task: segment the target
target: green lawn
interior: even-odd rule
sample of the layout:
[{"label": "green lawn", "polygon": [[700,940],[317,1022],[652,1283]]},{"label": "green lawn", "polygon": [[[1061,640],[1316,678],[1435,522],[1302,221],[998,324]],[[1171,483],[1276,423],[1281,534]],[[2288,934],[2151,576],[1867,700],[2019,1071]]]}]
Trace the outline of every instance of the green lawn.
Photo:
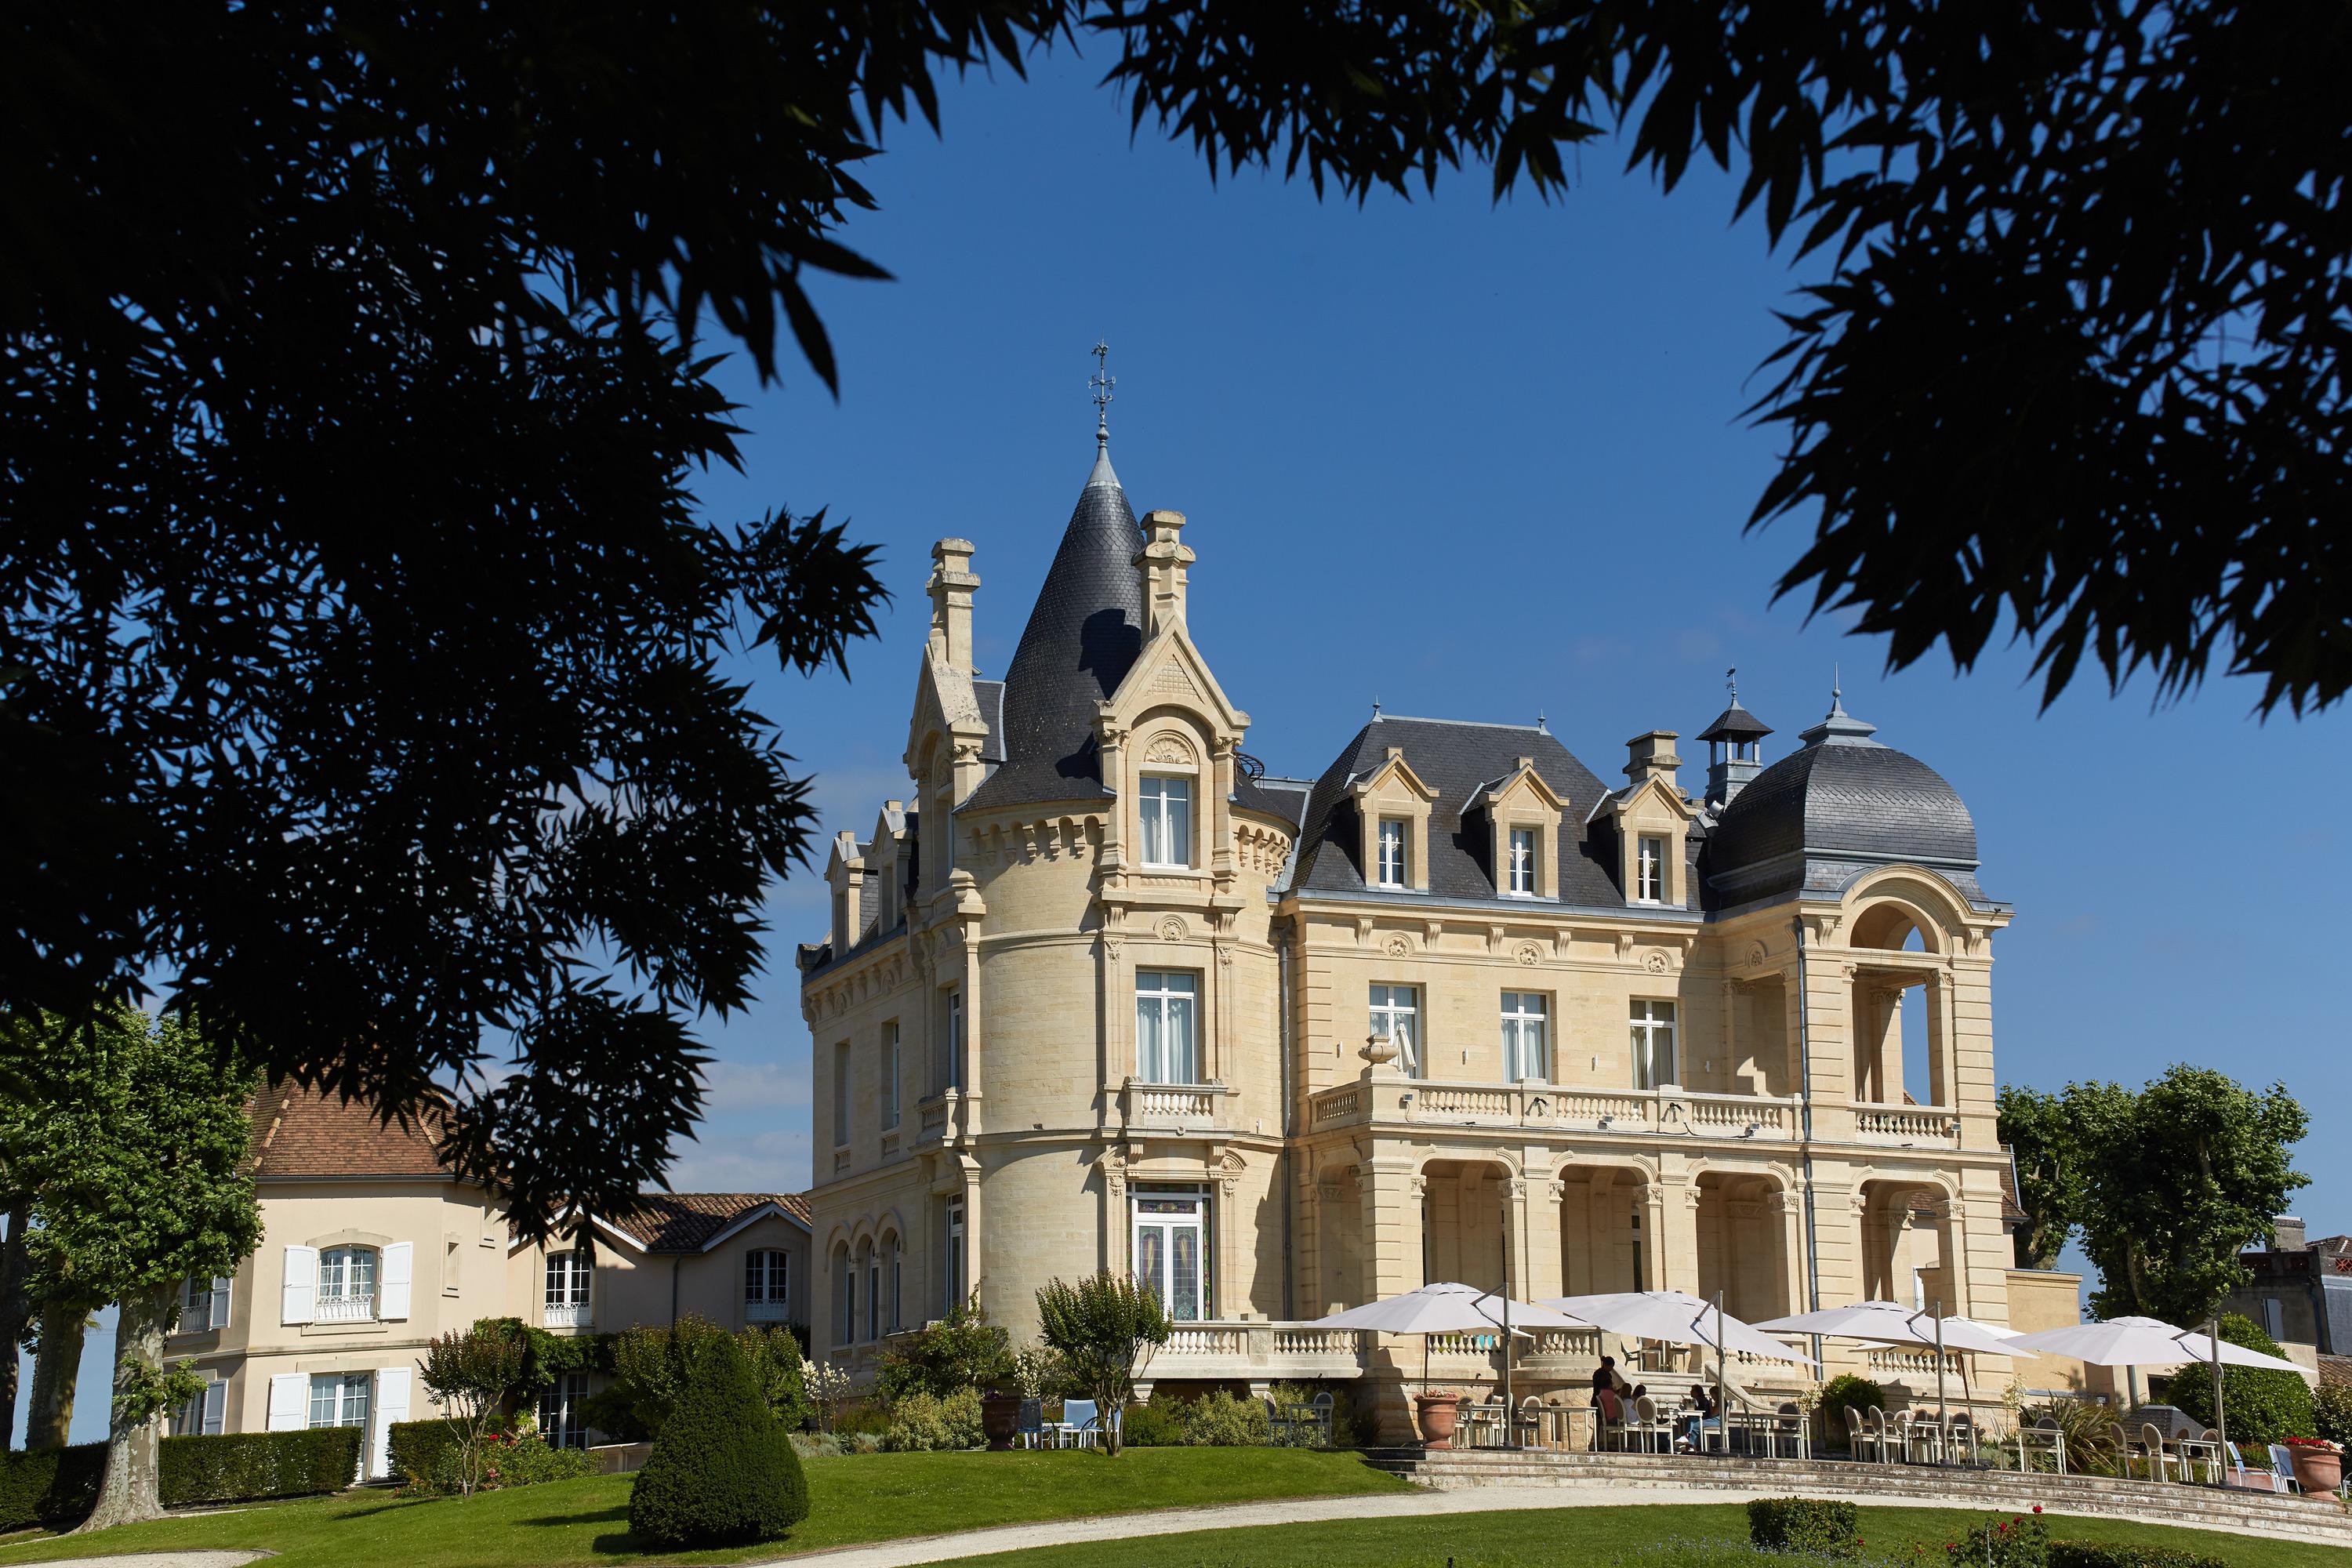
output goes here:
[{"label": "green lawn", "polygon": [[[1633,1493],[1627,1505],[1391,1520],[1371,1520],[1199,1532],[1061,1547],[961,1560],[956,1568],[1715,1568],[1713,1552],[1673,1550],[1666,1542],[1746,1542],[1745,1505],[1641,1505]],[[2344,1568],[2348,1557],[2337,1547],[2101,1520],[2051,1517],[2052,1538],[2172,1544],[2244,1568]],[[1945,1565],[1945,1544],[1979,1516],[1952,1510],[1864,1506],[1860,1512],[1864,1563]]]},{"label": "green lawn", "polygon": [[[782,1540],[733,1551],[673,1555],[665,1562],[730,1563],[885,1539],[940,1533],[992,1524],[1055,1520],[1167,1507],[1407,1489],[1406,1484],[1369,1468],[1352,1454],[1261,1448],[1136,1448],[1111,1461],[1087,1451],[877,1455],[806,1460],[812,1493],[812,1517]],[[0,1564],[60,1557],[179,1549],[258,1548],[278,1553],[268,1568],[547,1568],[638,1561],[653,1556],[627,1536],[628,1478],[594,1478],[455,1499],[410,1500],[377,1490],[175,1518],[78,1539],[19,1535],[0,1548]]]}]

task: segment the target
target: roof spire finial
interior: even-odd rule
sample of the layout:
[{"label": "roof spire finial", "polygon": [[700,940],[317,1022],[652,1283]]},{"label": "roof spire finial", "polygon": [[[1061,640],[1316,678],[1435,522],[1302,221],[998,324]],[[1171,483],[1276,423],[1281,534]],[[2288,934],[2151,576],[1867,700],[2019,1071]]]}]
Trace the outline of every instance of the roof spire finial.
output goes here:
[{"label": "roof spire finial", "polygon": [[1107,409],[1113,397],[1116,378],[1107,374],[1107,356],[1108,352],[1107,342],[1099,338],[1091,352],[1097,360],[1097,368],[1089,380],[1089,391],[1098,411],[1097,437],[1098,448],[1107,451],[1108,440]]},{"label": "roof spire finial", "polygon": [[1726,672],[1727,686],[1731,703],[1736,706],[1738,702],[1738,696],[1736,677],[1737,673],[1736,667],[1728,667]]},{"label": "roof spire finial", "polygon": [[1372,703],[1372,717],[1376,720],[1381,717],[1381,701],[1376,696]]}]

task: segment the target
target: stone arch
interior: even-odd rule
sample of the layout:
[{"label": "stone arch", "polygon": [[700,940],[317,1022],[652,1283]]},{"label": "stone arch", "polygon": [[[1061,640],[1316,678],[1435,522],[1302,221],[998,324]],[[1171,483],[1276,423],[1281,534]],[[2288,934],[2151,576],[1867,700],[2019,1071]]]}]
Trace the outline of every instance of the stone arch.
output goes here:
[{"label": "stone arch", "polygon": [[1795,1192],[1792,1173],[1774,1163],[1704,1163],[1691,1173],[1696,1256],[1691,1265],[1696,1280],[1695,1293],[1709,1300],[1720,1289],[1727,1313],[1753,1322],[1793,1310],[1803,1273],[1801,1234],[1794,1234],[1787,1204]]},{"label": "stone arch", "polygon": [[1941,1173],[1924,1170],[1885,1170],[1865,1166],[1853,1187],[1852,1219],[1856,1227],[1864,1298],[1890,1300],[1906,1307],[1921,1305],[1928,1296],[1943,1302],[1946,1312],[1966,1310],[1952,1221],[1958,1196],[1956,1182]]},{"label": "stone arch", "polygon": [[1969,917],[1965,903],[1944,879],[1915,867],[1879,868],[1856,878],[1843,890],[1845,945],[1849,947],[1900,951],[1909,934],[1916,930],[1926,952],[1947,955],[1963,947]]}]

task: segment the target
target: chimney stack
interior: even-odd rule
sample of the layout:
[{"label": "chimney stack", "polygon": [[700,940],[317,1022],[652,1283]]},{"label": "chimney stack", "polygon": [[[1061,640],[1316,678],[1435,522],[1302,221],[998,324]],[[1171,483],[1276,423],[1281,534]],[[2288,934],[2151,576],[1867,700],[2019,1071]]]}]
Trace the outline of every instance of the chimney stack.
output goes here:
[{"label": "chimney stack", "polygon": [[1169,625],[1183,622],[1186,614],[1187,568],[1196,559],[1194,552],[1181,542],[1180,536],[1186,521],[1182,513],[1164,509],[1148,511],[1142,520],[1147,542],[1132,561],[1142,575],[1146,608],[1145,640],[1156,637]]},{"label": "chimney stack", "polygon": [[972,659],[972,596],[981,581],[969,568],[976,547],[968,540],[950,538],[937,541],[930,551],[936,566],[926,586],[932,603],[929,641],[933,655],[952,668],[970,675],[975,673]]},{"label": "chimney stack", "polygon": [[1674,752],[1674,742],[1678,737],[1676,732],[1658,729],[1628,740],[1629,762],[1625,770],[1627,777],[1637,786],[1656,779],[1679,793],[1676,773],[1682,761]]}]

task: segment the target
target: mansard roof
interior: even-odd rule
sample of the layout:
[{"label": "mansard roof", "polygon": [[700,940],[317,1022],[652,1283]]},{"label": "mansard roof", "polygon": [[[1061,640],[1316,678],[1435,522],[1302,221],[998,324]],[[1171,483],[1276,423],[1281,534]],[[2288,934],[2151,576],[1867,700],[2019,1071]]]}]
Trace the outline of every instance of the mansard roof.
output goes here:
[{"label": "mansard roof", "polygon": [[1141,650],[1145,618],[1140,574],[1132,563],[1144,539],[1105,450],[1101,451],[1078,500],[1003,682],[1001,724],[1003,762],[966,801],[964,808],[985,809],[1028,803],[1099,798],[1109,793],[1101,779],[1094,730],[1097,705],[1110,698]]},{"label": "mansard roof", "polygon": [[1291,887],[1348,895],[1369,893],[1349,784],[1381,766],[1390,748],[1400,748],[1415,774],[1439,792],[1432,806],[1426,894],[1374,893],[1376,897],[1488,900],[1499,898],[1490,859],[1492,851],[1478,789],[1517,773],[1517,758],[1531,757],[1536,773],[1572,807],[1555,845],[1561,905],[1620,907],[1624,900],[1584,833],[1583,821],[1591,805],[1609,792],[1597,777],[1547,731],[1538,727],[1381,716],[1364,727],[1317,782],[1307,805]]}]

